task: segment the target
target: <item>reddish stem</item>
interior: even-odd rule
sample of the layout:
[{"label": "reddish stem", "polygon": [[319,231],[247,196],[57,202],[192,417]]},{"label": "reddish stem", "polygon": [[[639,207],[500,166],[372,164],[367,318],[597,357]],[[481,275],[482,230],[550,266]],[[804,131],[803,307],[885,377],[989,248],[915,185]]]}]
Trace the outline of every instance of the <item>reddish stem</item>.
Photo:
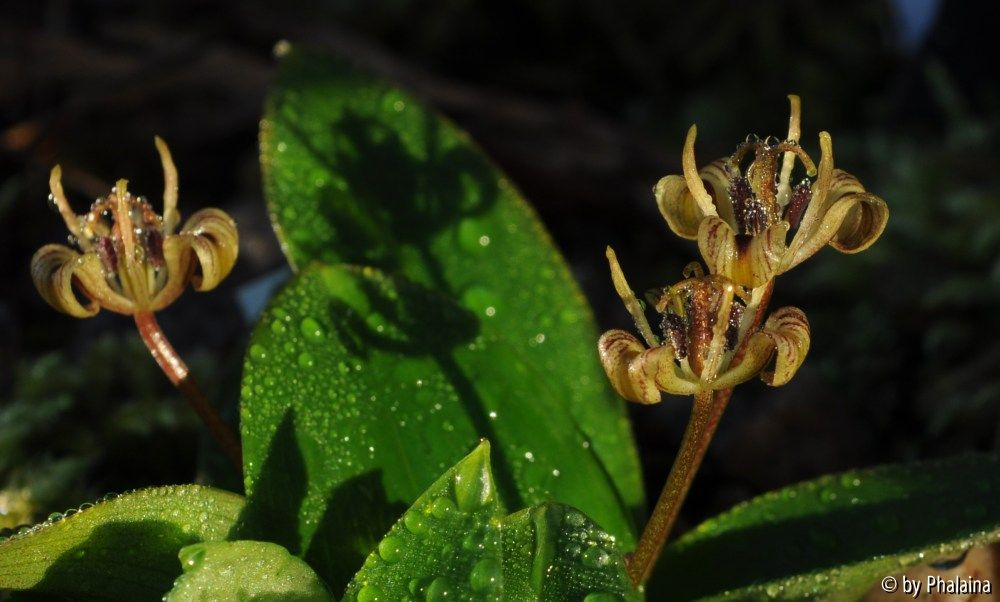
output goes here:
[{"label": "reddish stem", "polygon": [[[646,582],[665,544],[730,398],[734,390],[730,389],[704,392],[695,395],[691,414],[679,450],[660,496],[646,525],[635,550],[627,558],[627,570],[635,587]],[[734,353],[731,365],[738,365],[745,354],[749,334],[755,331],[763,321],[773,288],[773,279],[767,286],[758,305],[752,324],[740,347]]]},{"label": "reddish stem", "polygon": [[187,366],[172,346],[161,329],[152,312],[138,312],[133,316],[141,337],[159,366],[171,382],[184,396],[190,406],[201,419],[223,452],[240,473],[242,473],[242,452],[240,443],[234,432],[224,421],[202,392],[193,379]]}]

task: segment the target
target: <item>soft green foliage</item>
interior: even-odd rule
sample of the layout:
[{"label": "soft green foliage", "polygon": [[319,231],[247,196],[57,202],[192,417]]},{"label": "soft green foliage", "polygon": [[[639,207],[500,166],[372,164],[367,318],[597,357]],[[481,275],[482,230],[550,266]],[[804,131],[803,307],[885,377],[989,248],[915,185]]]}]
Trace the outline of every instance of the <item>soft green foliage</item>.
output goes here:
[{"label": "soft green foliage", "polygon": [[1000,540],[1000,459],[995,456],[972,456],[953,460],[883,467],[828,476],[758,497],[700,525],[667,549],[659,564],[649,589],[651,599],[678,598],[682,599],[705,598],[733,600],[796,599],[824,597],[836,592],[857,596],[873,585],[880,577],[897,573],[905,568],[958,556],[970,547]]},{"label": "soft green foliage", "polygon": [[550,503],[520,511],[504,518],[504,507],[497,495],[490,465],[490,444],[484,443],[439,478],[413,505],[391,529],[349,585],[346,600],[366,601],[424,598],[431,600],[457,599],[570,601],[575,600],[618,600],[635,597],[624,569],[624,561],[614,540],[580,512],[567,506]]},{"label": "soft green foliage", "polygon": [[[568,270],[535,215],[516,190],[461,131],[396,88],[308,52],[292,49],[285,53],[261,129],[264,184],[275,226],[291,263],[300,268],[313,261],[370,265],[411,281],[406,297],[423,296],[423,310],[389,298],[312,300],[307,315],[279,300],[264,322],[274,321],[277,309],[297,314],[287,333],[267,333],[267,323],[256,330],[255,340],[272,359],[248,365],[246,373],[266,393],[243,398],[248,487],[253,492],[269,455],[294,453],[273,445],[272,436],[285,419],[302,446],[336,445],[309,441],[334,434],[362,452],[347,472],[367,480],[352,484],[375,492],[362,534],[344,534],[355,554],[365,554],[395,513],[374,514],[387,503],[410,503],[458,453],[484,435],[495,442],[500,489],[513,505],[528,505],[552,497],[581,508],[629,547],[635,539],[634,519],[642,504],[639,467],[622,404],[608,386],[593,350],[597,335],[590,312]],[[403,469],[377,445],[375,458],[369,459],[363,434],[317,416],[331,404],[371,411],[362,421],[377,421],[384,411],[419,411],[425,418],[427,404],[462,408],[435,414],[431,431],[438,444],[399,448],[396,454],[409,457]],[[266,394],[267,365],[289,344],[298,356],[298,321],[306,317],[318,321],[342,345],[312,353],[315,366],[281,363],[281,376],[310,382],[309,388]],[[332,486],[343,478],[340,456],[314,456],[303,450],[308,473],[328,482],[312,484],[297,520],[303,525],[302,547],[309,547],[316,522],[333,518],[324,514]],[[358,314],[336,315],[345,302]],[[399,481],[391,474],[400,470],[414,473]],[[332,386],[349,379],[354,391]],[[286,501],[282,514],[299,509]],[[342,361],[351,375],[336,372]]]},{"label": "soft green foliage", "polygon": [[252,337],[244,378],[242,425],[247,466],[248,538],[271,538],[304,555],[331,584],[344,584],[389,526],[447,466],[484,435],[495,445],[495,470],[501,495],[517,509],[551,498],[585,508],[604,518],[603,527],[628,531],[628,514],[589,439],[580,431],[553,384],[576,378],[573,372],[542,373],[505,340],[486,340],[470,312],[422,286],[369,268],[315,267],[304,270],[275,298]]},{"label": "soft green foliage", "polygon": [[175,582],[174,586],[164,598],[164,602],[210,601],[215,602],[231,602],[281,600],[291,602],[321,602],[333,600],[323,583],[308,565],[277,544],[253,541],[234,541],[230,542],[208,542],[190,545],[181,550],[179,556],[184,572]]},{"label": "soft green foliage", "polygon": [[245,503],[241,496],[207,487],[189,485],[148,489],[122,495],[62,518],[56,517],[0,543],[0,589],[30,590],[78,599],[142,600],[161,598],[181,570],[176,556],[182,547],[199,542],[225,539],[236,523]]}]

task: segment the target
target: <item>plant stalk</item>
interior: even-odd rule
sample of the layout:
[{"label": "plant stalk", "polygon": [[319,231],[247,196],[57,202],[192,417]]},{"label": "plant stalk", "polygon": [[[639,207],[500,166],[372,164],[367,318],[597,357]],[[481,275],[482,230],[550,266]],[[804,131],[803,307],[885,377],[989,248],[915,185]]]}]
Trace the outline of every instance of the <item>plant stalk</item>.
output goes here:
[{"label": "plant stalk", "polygon": [[[714,391],[705,391],[695,395],[691,414],[679,450],[660,496],[646,525],[635,550],[626,557],[627,572],[636,587],[646,582],[666,542],[731,396],[733,388]],[[766,284],[760,295],[748,333],[754,332],[763,321],[773,288],[773,280]],[[738,365],[745,354],[748,336],[744,336],[742,343],[732,356],[731,365]]]},{"label": "plant stalk", "polygon": [[240,443],[234,431],[225,423],[220,415],[209,402],[192,377],[187,366],[165,336],[152,312],[138,312],[133,316],[141,337],[159,366],[174,386],[182,393],[189,404],[205,425],[216,442],[235,468],[242,474],[242,451]]},{"label": "plant stalk", "polygon": [[679,451],[660,496],[635,550],[627,558],[627,569],[633,584],[637,586],[647,581],[653,567],[660,554],[703,459],[731,394],[732,389],[715,392],[708,391],[695,395],[691,415]]}]

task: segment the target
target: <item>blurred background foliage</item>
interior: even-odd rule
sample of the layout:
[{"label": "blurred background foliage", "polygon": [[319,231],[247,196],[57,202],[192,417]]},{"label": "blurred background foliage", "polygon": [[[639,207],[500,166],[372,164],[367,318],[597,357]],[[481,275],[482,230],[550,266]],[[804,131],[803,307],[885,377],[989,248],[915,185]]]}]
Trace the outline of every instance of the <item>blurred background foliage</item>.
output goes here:
[{"label": "blurred background foliage", "polygon": [[[130,321],[111,314],[80,322],[51,312],[34,292],[27,269],[35,248],[65,237],[59,217],[45,208],[47,172],[60,161],[68,193],[81,209],[121,176],[155,200],[163,186],[151,138],[158,133],[169,141],[181,173],[182,212],[213,204],[230,212],[241,223],[241,258],[234,276],[211,295],[187,295],[160,318],[181,353],[197,356],[200,381],[214,384],[214,399],[231,408],[244,341],[266,283],[280,279],[282,262],[261,199],[256,151],[257,122],[273,66],[270,49],[278,39],[310,42],[402,84],[456,120],[507,170],[540,212],[591,300],[602,328],[629,325],[611,286],[603,256],[604,245],[613,244],[633,285],[640,291],[676,280],[697,248],[670,235],[655,207],[650,188],[662,174],[679,172],[681,143],[688,124],[698,122],[700,162],[728,154],[748,133],[784,135],[790,91],[803,97],[805,148],[818,155],[816,133],[830,130],[838,162],[891,204],[890,227],[871,251],[851,258],[828,250],[778,281],[774,303],[804,307],[815,331],[809,362],[789,386],[776,390],[749,383],[736,394],[682,515],[682,529],[756,493],[837,469],[997,448],[1000,439],[1000,148],[1000,81],[991,61],[996,24],[969,3],[911,0],[826,3],[709,1],[698,3],[594,0],[265,2],[82,0],[39,1],[6,6],[0,28],[0,500],[0,527],[41,518],[111,491],[161,483],[230,479],[199,460],[199,430],[131,333]],[[632,408],[651,499],[662,484],[680,438],[689,403],[671,398],[658,406]]]}]

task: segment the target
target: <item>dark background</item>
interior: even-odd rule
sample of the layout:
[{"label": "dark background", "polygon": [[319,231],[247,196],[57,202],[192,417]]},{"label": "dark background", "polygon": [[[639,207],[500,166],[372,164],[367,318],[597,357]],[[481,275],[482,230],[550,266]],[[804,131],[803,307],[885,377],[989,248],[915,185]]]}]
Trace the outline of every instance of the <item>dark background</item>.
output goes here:
[{"label": "dark background", "polygon": [[[870,252],[850,257],[828,249],[779,280],[773,303],[805,308],[814,329],[809,360],[790,385],[774,391],[754,382],[737,390],[682,515],[682,529],[757,493],[834,470],[997,448],[1000,443],[1000,159],[1000,96],[994,50],[997,25],[976,12],[975,3],[921,1],[812,3],[796,2],[532,1],[248,2],[84,0],[7,3],[0,21],[0,456],[0,528],[30,521],[114,490],[203,478],[227,481],[196,452],[205,445],[194,422],[138,343],[128,319],[105,312],[84,322],[54,313],[35,293],[27,269],[34,249],[66,237],[60,218],[46,207],[48,169],[61,162],[67,193],[80,211],[119,177],[129,177],[132,189],[157,198],[163,185],[152,138],[157,133],[169,140],[181,174],[181,210],[218,205],[240,221],[242,249],[235,273],[212,295],[187,294],[159,320],[214,397],[232,403],[248,327],[237,309],[235,293],[283,265],[261,198],[256,142],[261,106],[275,66],[270,50],[279,39],[311,42],[398,82],[455,119],[507,170],[538,210],[578,276],[603,328],[629,325],[607,275],[602,249],[611,243],[638,291],[676,281],[697,247],[670,234],[656,208],[650,189],[661,175],[680,172],[680,148],[688,124],[698,122],[700,163],[728,154],[748,133],[785,135],[788,92],[803,97],[803,145],[818,158],[817,131],[832,132],[837,162],[890,204],[889,229]],[[657,407],[631,407],[651,500],[658,493],[678,444],[690,403],[669,397]]]}]

